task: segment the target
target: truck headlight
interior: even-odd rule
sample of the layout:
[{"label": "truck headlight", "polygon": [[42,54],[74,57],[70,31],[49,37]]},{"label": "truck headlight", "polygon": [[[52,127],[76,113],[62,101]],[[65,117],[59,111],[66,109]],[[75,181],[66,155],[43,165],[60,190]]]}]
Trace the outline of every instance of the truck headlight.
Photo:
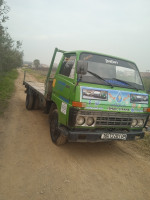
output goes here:
[{"label": "truck headlight", "polygon": [[137,125],[138,121],[135,119],[133,119],[131,126],[133,126],[133,127]]},{"label": "truck headlight", "polygon": [[142,119],[140,119],[139,118],[138,123],[137,125],[141,127],[144,125],[144,120]]},{"label": "truck headlight", "polygon": [[93,125],[94,121],[94,118],[92,117],[88,117],[86,121],[87,125],[89,126]]},{"label": "truck headlight", "polygon": [[76,123],[79,125],[83,125],[85,122],[85,118],[82,116],[78,116],[76,120]]}]

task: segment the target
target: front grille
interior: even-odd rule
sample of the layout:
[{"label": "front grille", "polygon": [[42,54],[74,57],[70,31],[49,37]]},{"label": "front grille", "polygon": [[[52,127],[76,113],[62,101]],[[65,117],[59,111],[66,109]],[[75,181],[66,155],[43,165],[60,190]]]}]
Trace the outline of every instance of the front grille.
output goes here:
[{"label": "front grille", "polygon": [[109,117],[97,117],[96,122],[96,126],[100,126],[98,125],[103,126],[131,126],[132,120],[132,118],[120,118],[116,116],[117,117],[111,117],[107,116]]},{"label": "front grille", "polygon": [[126,126],[131,127],[132,120],[135,119],[142,119],[146,120],[147,116],[147,114],[138,113],[140,114],[133,113],[129,113],[113,112],[93,111],[79,110],[78,115],[87,116],[85,117],[90,116],[94,117],[95,121],[95,126],[98,126],[102,127],[106,126],[111,127],[124,127]]}]

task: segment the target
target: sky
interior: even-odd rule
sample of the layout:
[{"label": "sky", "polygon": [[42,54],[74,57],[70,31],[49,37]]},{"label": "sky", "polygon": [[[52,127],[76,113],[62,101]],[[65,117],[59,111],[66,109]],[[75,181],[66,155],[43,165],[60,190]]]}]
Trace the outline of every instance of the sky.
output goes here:
[{"label": "sky", "polygon": [[85,50],[92,51],[124,58],[135,62],[141,71],[150,70],[150,65],[149,61],[150,57],[150,0],[74,0],[5,0],[10,8],[8,15],[9,19],[5,25],[8,27],[8,31],[13,39],[22,41],[22,49],[24,52],[24,61],[32,61],[36,59],[39,59],[41,63],[49,65],[55,47],[66,51],[75,50]]}]

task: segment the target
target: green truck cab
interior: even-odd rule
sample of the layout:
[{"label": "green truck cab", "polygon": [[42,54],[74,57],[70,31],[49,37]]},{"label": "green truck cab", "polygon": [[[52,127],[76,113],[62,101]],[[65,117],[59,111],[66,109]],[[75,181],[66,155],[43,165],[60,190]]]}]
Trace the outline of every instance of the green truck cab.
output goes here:
[{"label": "green truck cab", "polygon": [[[144,137],[143,129],[146,125],[149,117],[150,105],[148,94],[145,92],[142,80],[136,64],[130,61],[116,57],[87,51],[76,51],[66,52],[56,48],[54,52],[43,90],[44,91],[39,93],[35,88],[28,83],[24,81],[27,91],[26,105],[27,109],[32,109],[35,102],[44,102],[46,109],[49,114],[50,132],[51,138],[54,143],[58,145],[66,143],[67,141],[78,142],[95,142],[113,140],[129,140],[140,139]],[[59,64],[57,70],[53,71],[53,65],[57,52],[61,52],[63,54]]]}]

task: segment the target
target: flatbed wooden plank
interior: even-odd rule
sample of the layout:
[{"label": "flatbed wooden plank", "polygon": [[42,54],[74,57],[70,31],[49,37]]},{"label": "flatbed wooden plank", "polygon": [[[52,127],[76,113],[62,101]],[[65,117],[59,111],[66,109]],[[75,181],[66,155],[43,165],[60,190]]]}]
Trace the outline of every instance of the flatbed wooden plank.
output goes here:
[{"label": "flatbed wooden plank", "polygon": [[41,94],[44,95],[45,91],[45,88],[44,83],[36,82],[29,81],[25,81],[24,84],[27,85]]}]

